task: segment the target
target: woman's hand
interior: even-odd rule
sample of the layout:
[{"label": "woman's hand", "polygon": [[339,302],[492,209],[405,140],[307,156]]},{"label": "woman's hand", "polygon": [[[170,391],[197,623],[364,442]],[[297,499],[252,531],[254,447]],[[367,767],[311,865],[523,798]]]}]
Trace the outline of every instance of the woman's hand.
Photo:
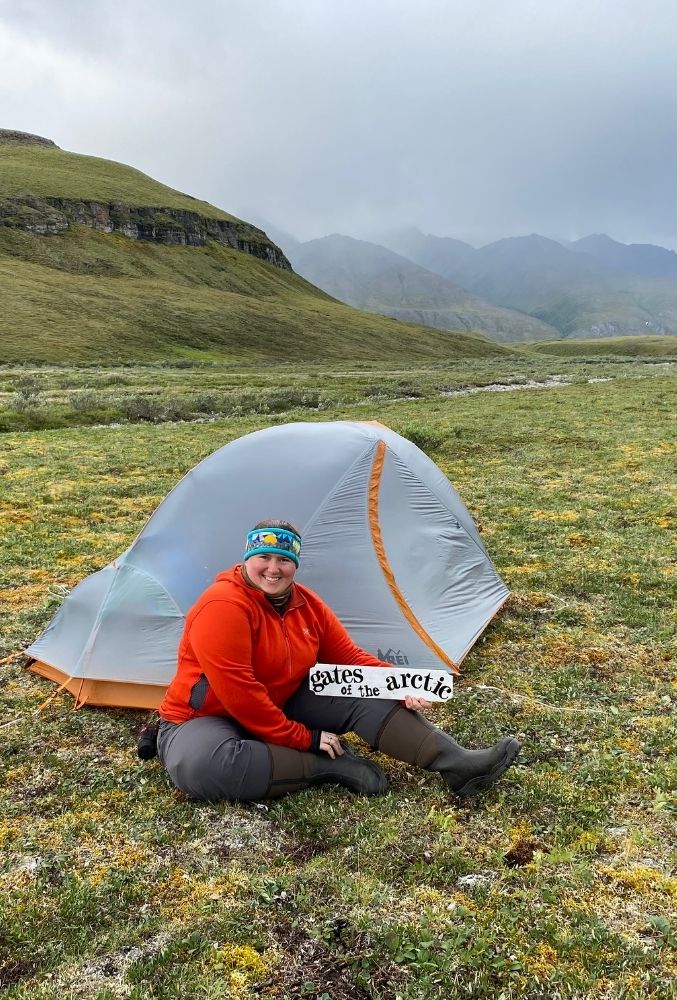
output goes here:
[{"label": "woman's hand", "polygon": [[432,702],[421,698],[417,698],[408,694],[403,701],[405,707],[411,710],[420,710],[431,707]]},{"label": "woman's hand", "polygon": [[322,731],[321,734],[319,748],[324,751],[333,759],[344,754],[344,750],[340,743],[339,737],[334,733]]}]

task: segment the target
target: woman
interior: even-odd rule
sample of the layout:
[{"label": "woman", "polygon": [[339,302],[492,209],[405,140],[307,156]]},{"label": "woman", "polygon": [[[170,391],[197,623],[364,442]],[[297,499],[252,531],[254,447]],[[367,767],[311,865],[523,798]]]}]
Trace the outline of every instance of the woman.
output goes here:
[{"label": "woman", "polygon": [[493,783],[519,753],[519,742],[510,737],[485,750],[466,750],[417,712],[431,703],[410,696],[403,702],[316,696],[307,685],[307,675],[316,662],[388,666],[355,645],[334,613],[314,592],[294,582],[301,551],[301,535],[290,522],[267,519],[248,533],[242,564],[220,574],[189,611],[178,653],[178,669],[160,708],[158,754],[176,786],[194,798],[248,800],[273,798],[317,783],[337,783],[358,794],[377,795],[387,791],[386,777],[378,764],[354,755],[338,736],[352,730],[375,749],[403,761],[440,773],[450,789],[458,795],[469,795]]}]

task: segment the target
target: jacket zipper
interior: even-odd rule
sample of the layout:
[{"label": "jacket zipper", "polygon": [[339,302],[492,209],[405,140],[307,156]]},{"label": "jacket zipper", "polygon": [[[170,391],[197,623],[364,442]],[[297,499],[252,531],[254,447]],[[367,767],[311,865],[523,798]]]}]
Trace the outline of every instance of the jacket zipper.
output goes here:
[{"label": "jacket zipper", "polygon": [[288,634],[285,623],[285,618],[289,611],[295,610],[296,609],[287,607],[281,616],[271,608],[266,608],[266,613],[271,614],[279,620],[285,641],[287,652],[287,675],[290,680],[293,678],[293,673],[292,650]]},{"label": "jacket zipper", "polygon": [[289,680],[292,678],[292,652],[288,634],[284,620],[284,616],[280,616],[281,625],[287,649],[287,663],[288,667],[287,672]]}]

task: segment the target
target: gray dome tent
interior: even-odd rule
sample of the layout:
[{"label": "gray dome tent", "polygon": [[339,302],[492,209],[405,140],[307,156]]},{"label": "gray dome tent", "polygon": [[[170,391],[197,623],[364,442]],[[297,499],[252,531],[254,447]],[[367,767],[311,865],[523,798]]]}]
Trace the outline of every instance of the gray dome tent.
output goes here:
[{"label": "gray dome tent", "polygon": [[378,423],[342,421],[280,425],[243,436],[216,451],[190,471],[162,502],[131,546],[108,566],[86,578],[69,595],[43,634],[28,649],[34,671],[63,684],[81,703],[147,708],[157,707],[174,672],[177,648],[186,612],[218,572],[241,559],[246,532],[262,517],[283,517],[298,525],[304,541],[298,580],[316,591],[335,610],[356,643],[384,660],[421,667],[446,667],[452,672],[508,597],[508,590],[491,563],[468,511],[439,468],[414,444]]}]

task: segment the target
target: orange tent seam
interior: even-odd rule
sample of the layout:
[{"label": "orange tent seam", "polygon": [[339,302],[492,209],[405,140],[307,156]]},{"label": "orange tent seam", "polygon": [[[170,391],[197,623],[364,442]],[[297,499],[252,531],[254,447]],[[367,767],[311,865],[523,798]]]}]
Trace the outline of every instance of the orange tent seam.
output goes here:
[{"label": "orange tent seam", "polygon": [[377,445],[371,472],[368,490],[368,517],[372,541],[380,566],[387,584],[397,604],[408,623],[429,649],[456,674],[460,673],[458,666],[427,632],[419,621],[407,602],[398,585],[385,551],[379,519],[379,493],[386,451],[386,443],[381,439]]}]

